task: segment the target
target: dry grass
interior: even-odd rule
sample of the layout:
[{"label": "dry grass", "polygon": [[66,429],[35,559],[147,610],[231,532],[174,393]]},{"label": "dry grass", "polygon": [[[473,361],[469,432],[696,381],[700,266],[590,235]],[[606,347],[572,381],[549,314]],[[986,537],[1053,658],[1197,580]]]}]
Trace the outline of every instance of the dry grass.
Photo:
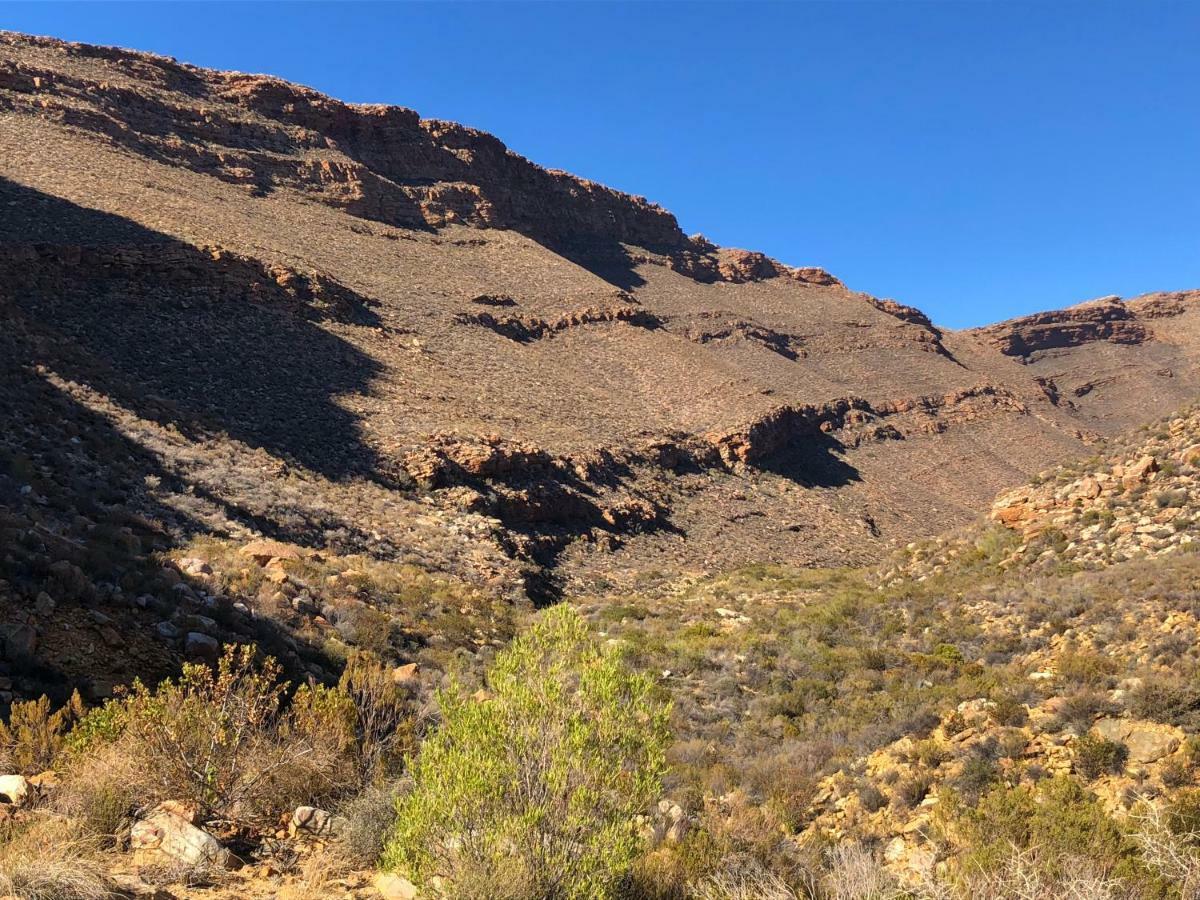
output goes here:
[{"label": "dry grass", "polygon": [[[962,885],[952,889],[945,885],[930,885],[922,892],[932,900],[951,897],[966,900],[1122,900],[1134,895],[1127,885],[1116,879],[1105,877],[1097,872],[1094,865],[1087,860],[1066,858],[1056,860],[1054,865],[1047,865],[1035,849],[1013,852],[1000,870],[968,877]],[[1183,893],[1184,898],[1196,896]]]},{"label": "dry grass", "polygon": [[847,843],[836,846],[828,853],[826,862],[827,870],[821,881],[821,895],[828,900],[890,900],[904,896],[905,892],[900,889],[894,878],[883,866],[879,858],[868,849],[860,845]]},{"label": "dry grass", "polygon": [[301,865],[295,881],[281,887],[276,896],[280,900],[326,900],[341,893],[338,883],[353,869],[341,847],[323,847],[306,857]]},{"label": "dry grass", "polygon": [[73,823],[59,817],[39,816],[33,822],[0,838],[0,894],[14,896],[26,900],[102,900],[115,896],[98,855],[95,843],[82,837]]},{"label": "dry grass", "polygon": [[751,857],[737,856],[723,861],[718,871],[708,876],[693,887],[691,896],[697,900],[801,900],[805,896],[797,893],[782,880]]},{"label": "dry grass", "polygon": [[133,808],[147,799],[147,776],[123,746],[101,746],[71,759],[64,774],[63,783],[53,799],[56,810],[70,818],[88,833],[102,840],[112,839],[129,819]]}]

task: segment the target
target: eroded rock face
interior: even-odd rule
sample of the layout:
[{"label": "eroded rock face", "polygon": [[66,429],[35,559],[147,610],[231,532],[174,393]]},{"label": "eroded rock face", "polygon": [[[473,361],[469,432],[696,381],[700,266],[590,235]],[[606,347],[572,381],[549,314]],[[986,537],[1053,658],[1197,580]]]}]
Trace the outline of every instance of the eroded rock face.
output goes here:
[{"label": "eroded rock face", "polygon": [[[734,565],[750,556],[803,562],[868,561],[902,531],[964,523],[1003,486],[1082,447],[1102,427],[1073,419],[1079,385],[1014,367],[992,343],[937,328],[913,306],[851,292],[829,273],[683,235],[670,213],[641,198],[538,167],[489,135],[400,108],[349,104],[270,77],[208,71],[145,54],[5,34],[0,40],[0,206],[0,356],[24,361],[16,373],[0,373],[6,404],[62,407],[73,438],[114,422],[132,445],[116,454],[84,450],[97,481],[110,481],[113,458],[140,460],[117,492],[178,538],[192,516],[243,543],[255,535],[409,561],[512,591],[576,565],[608,571],[611,552],[686,566]],[[1125,304],[1137,322],[1189,321],[1190,298],[1165,294]],[[31,446],[37,412],[0,437],[4,450],[44,468],[60,448]],[[147,624],[157,649],[179,652],[194,627],[160,618]],[[265,553],[255,558],[273,591],[291,591],[288,572]],[[6,651],[19,656],[31,633],[4,608]],[[1189,368],[1156,357],[1133,368],[1170,371],[1177,390],[1188,391]],[[1107,391],[1106,371],[1086,372],[1090,403]],[[165,511],[146,481],[188,498]],[[187,582],[203,589],[207,573],[181,564]],[[66,571],[53,603],[73,596]],[[932,478],[927,495],[916,501],[910,486]],[[106,646],[125,636],[116,628],[97,637]],[[13,604],[33,609],[37,591]]]},{"label": "eroded rock face", "polygon": [[1096,341],[1105,341],[1117,344],[1139,344],[1152,338],[1151,332],[1139,321],[1136,308],[1113,295],[1056,311],[1040,313],[981,329],[976,332],[992,343],[1006,356],[1027,357],[1040,351],[1069,348]]}]

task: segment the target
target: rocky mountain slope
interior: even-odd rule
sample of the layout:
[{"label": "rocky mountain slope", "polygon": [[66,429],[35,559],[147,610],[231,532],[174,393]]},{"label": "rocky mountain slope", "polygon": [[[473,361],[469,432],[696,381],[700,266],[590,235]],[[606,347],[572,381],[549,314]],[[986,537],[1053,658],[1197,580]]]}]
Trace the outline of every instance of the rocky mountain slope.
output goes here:
[{"label": "rocky mountain slope", "polygon": [[1167,410],[1196,387],[1197,294],[1154,295],[1127,303],[1109,300],[975,331],[945,332],[912,307],[855,292],[821,269],[795,267],[684,235],[673,216],[648,201],[530,163],[487,134],[392,107],[350,105],[268,76],[208,71],[147,54],[6,34],[0,40],[0,339],[3,343],[5,492],[12,508],[32,502],[55,534],[97,505],[149,517],[173,540],[204,532],[246,541],[260,535],[420,565],[510,593],[551,599],[572,581],[627,580],[648,567],[700,572],[751,560],[870,562],[892,541],[967,521],[994,493],[1139,417]]},{"label": "rocky mountain slope", "polygon": [[[674,788],[710,833],[735,835],[733,845],[784,872],[811,864],[830,848],[857,846],[894,878],[859,896],[1082,897],[1123,898],[1194,896],[1197,803],[1200,799],[1200,693],[1196,477],[1200,413],[1193,407],[1109,441],[1106,453],[1053,467],[998,498],[989,517],[936,539],[912,543],[878,568],[854,572],[751,567],[715,578],[647,584],[642,591],[583,602],[599,629],[630,646],[671,688],[680,718]],[[1181,868],[1158,869],[1168,849]]]}]

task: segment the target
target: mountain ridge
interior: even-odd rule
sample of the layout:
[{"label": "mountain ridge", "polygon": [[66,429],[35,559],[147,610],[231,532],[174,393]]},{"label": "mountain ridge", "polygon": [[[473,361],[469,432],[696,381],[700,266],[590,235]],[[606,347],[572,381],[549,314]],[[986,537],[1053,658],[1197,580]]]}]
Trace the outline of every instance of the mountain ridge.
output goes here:
[{"label": "mountain ridge", "polygon": [[[1097,323],[1085,311],[961,331],[942,330],[915,308],[850,290],[831,274],[685,236],[671,214],[646,200],[532,164],[492,136],[396,107],[348,104],[268,76],[213,72],[146,54],[7,34],[0,38],[1,187],[9,213],[0,244],[6,279],[0,309],[10,320],[16,398],[32,378],[53,378],[84,403],[116,404],[143,444],[153,444],[207,508],[190,527],[324,544],[335,534],[358,550],[404,557],[552,598],[571,580],[627,578],[649,565],[710,569],[758,558],[806,563],[871,561],[894,541],[970,520],[1001,489],[1152,412],[1176,407],[1200,382],[1200,324],[1193,292],[1105,307]],[[434,549],[447,522],[476,537],[447,557]],[[309,486],[282,504],[279,478],[299,478]],[[1170,330],[1153,327],[1171,312]]]}]

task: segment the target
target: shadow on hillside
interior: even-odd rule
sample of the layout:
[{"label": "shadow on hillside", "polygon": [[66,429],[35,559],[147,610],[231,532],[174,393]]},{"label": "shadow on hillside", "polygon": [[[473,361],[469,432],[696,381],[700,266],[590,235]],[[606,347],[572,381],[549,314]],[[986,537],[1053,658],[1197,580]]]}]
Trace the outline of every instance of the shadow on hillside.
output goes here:
[{"label": "shadow on hillside", "polygon": [[[291,675],[301,678],[312,662],[329,667],[320,650],[273,619],[262,616],[231,630],[236,617],[228,602],[207,602],[164,569],[158,554],[171,549],[183,534],[203,529],[173,498],[189,493],[190,486],[162,464],[157,455],[122,432],[119,426],[37,373],[29,363],[31,335],[0,289],[0,498],[0,668],[8,693],[0,694],[0,719],[8,715],[8,699],[30,699],[44,694],[60,705],[76,689],[94,703],[137,678],[151,684],[179,673],[187,614],[198,613],[221,622],[223,636],[241,635],[281,661]],[[163,621],[174,621],[178,636],[165,641],[155,628]],[[36,600],[44,594],[54,603],[48,608]]]},{"label": "shadow on hillside", "polygon": [[30,363],[46,365],[68,379],[88,384],[144,418],[175,427],[186,436],[225,435],[335,479],[357,475],[382,478],[375,454],[361,440],[356,417],[337,402],[340,396],[364,392],[379,367],[374,360],[320,325],[330,317],[365,325],[377,322],[365,299],[335,284],[336,305],[308,302],[283,289],[262,263],[244,258],[214,255],[115,215],[89,209],[0,178],[0,274],[11,303],[30,325]]},{"label": "shadow on hillside", "polygon": [[806,488],[831,488],[842,487],[862,480],[859,471],[844,458],[845,446],[833,436],[815,429],[810,433],[805,433],[776,453],[751,463],[751,467],[776,474]]},{"label": "shadow on hillside", "polygon": [[530,233],[526,235],[554,253],[583,268],[596,276],[622,290],[631,291],[647,283],[636,271],[636,264],[622,244],[614,240],[589,239],[570,241],[555,241]]}]

